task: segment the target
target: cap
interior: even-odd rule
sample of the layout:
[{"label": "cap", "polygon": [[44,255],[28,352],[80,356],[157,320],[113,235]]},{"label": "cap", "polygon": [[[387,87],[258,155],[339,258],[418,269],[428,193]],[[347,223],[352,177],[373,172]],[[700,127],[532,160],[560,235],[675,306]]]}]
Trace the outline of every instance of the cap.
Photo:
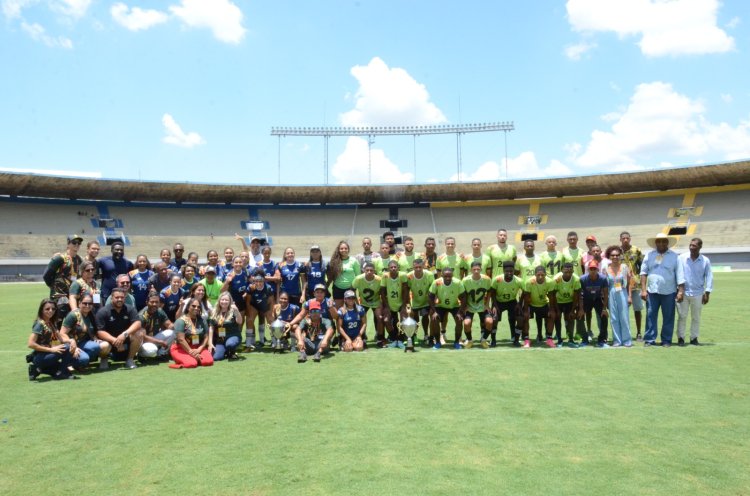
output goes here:
[{"label": "cap", "polygon": [[587,243],[589,241],[597,242],[597,240],[595,236],[594,235],[590,235],[586,237],[586,238]]},{"label": "cap", "polygon": [[321,249],[319,245],[313,245],[310,247],[310,251],[314,251],[315,250],[320,251]]},{"label": "cap", "polygon": [[588,262],[587,267],[590,268],[594,268],[598,269],[599,268],[599,264],[596,260],[592,260]]},{"label": "cap", "polygon": [[355,292],[352,290],[348,290],[344,292],[344,298],[355,298],[356,296]]},{"label": "cap", "polygon": [[314,286],[314,291],[321,290],[325,291],[326,289],[325,285],[321,284],[318,284]]},{"label": "cap", "polygon": [[257,236],[253,236],[250,238],[251,244],[254,240],[255,241],[261,242],[263,240],[259,237]]},{"label": "cap", "polygon": [[206,266],[204,270],[204,274],[213,273],[215,274],[216,272],[216,268],[213,266],[209,265],[207,266]]},{"label": "cap", "polygon": [[321,307],[320,302],[317,302],[319,301],[312,299],[314,300],[309,300],[308,305],[308,310],[311,311],[315,310],[320,311]]},{"label": "cap", "polygon": [[67,242],[70,243],[76,240],[81,241],[83,241],[83,239],[80,235],[76,234],[69,234],[67,238]]}]

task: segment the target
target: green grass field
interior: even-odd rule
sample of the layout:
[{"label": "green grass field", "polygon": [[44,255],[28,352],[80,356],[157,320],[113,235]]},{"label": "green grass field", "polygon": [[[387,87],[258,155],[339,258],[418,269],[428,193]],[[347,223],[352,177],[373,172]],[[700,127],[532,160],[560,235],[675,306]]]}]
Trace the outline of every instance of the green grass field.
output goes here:
[{"label": "green grass field", "polygon": [[297,364],[295,354],[250,353],[245,360],[197,370],[171,370],[166,364],[88,374],[78,381],[28,381],[24,357],[33,316],[46,287],[36,284],[0,284],[0,373],[3,379],[0,400],[0,494],[453,494],[691,494],[750,495],[750,347],[744,290],[750,283],[749,273],[720,273],[715,276],[716,290],[703,314],[702,347],[607,349],[514,349],[506,345],[491,350],[424,350],[408,355],[398,350],[370,350],[362,354],[337,354],[321,363]]}]

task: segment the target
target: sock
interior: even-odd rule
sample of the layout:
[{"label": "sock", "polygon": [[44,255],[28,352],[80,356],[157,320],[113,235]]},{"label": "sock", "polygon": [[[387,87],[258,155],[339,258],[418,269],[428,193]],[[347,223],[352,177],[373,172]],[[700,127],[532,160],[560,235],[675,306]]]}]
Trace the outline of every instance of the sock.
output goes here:
[{"label": "sock", "polygon": [[254,346],[255,344],[255,330],[253,329],[248,329],[246,335],[246,345],[249,346]]},{"label": "sock", "polygon": [[260,342],[264,342],[265,340],[265,324],[259,326],[259,338]]}]

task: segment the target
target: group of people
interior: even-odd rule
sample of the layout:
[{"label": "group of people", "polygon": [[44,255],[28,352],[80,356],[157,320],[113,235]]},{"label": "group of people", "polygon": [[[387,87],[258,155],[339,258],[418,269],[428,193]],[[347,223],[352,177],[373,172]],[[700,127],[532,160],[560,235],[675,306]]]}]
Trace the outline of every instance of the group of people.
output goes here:
[{"label": "group of people", "polygon": [[[413,237],[405,236],[400,247],[393,232],[384,232],[376,252],[371,237],[362,238],[362,252],[352,255],[349,243],[341,240],[327,262],[319,246],[311,246],[307,261],[297,261],[294,248],[286,248],[280,261],[272,259],[272,248],[253,237],[249,247],[242,236],[234,235],[243,244],[238,256],[231,247],[224,248],[222,261],[218,252],[210,249],[202,266],[195,251],[186,256],[183,244],[163,249],[154,265],[145,254],[128,261],[122,242],[112,243],[110,256],[100,257],[98,241],[88,241],[83,257],[79,253],[83,239],[78,234],[68,235],[66,251],[53,255],[43,276],[51,295],[41,301],[28,343],[33,352],[27,356],[30,380],[47,373],[56,379],[70,379],[98,359],[100,369],[108,369],[110,360],[123,361],[125,369],[137,368],[136,360],[171,360],[173,369],[209,366],[219,360],[239,358],[238,352],[260,350],[269,345],[273,350],[297,349],[299,362],[318,361],[335,346],[344,352],[365,350],[368,342],[368,318],[375,324],[370,346],[412,349],[418,344],[436,349],[450,344],[446,335],[449,322],[454,324],[453,349],[474,347],[473,329],[475,318],[480,329],[479,347],[497,347],[497,331],[504,314],[512,346],[531,348],[530,323],[535,323],[537,345],[551,347],[610,346],[608,330],[611,326],[611,347],[631,347],[634,339],[630,327],[630,308],[635,314],[635,339],[647,346],[671,346],[676,311],[678,315],[678,344],[686,345],[686,323],[690,314],[690,345],[699,345],[700,314],[713,288],[710,260],[701,254],[702,240],[691,239],[688,252],[678,256],[672,249],[677,240],[662,233],[647,241],[653,250],[644,255],[623,231],[618,243],[602,249],[594,235],[587,236],[585,249],[578,246],[578,234],[569,231],[562,251],[555,236],[544,238],[545,250],[537,254],[535,239],[525,239],[520,253],[508,240],[507,229],[498,229],[495,243],[485,249],[476,237],[465,254],[457,252],[455,237],[444,238],[444,253],[438,253],[436,238],[426,237],[423,251],[417,252]],[[662,312],[661,343],[657,343],[658,312]],[[643,334],[643,309],[647,312]],[[599,333],[594,338],[592,321]]]}]

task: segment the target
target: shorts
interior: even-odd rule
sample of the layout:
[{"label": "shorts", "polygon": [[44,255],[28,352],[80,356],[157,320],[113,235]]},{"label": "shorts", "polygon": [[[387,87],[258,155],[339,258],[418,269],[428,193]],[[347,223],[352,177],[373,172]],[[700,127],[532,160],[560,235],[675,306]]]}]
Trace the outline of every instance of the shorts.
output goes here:
[{"label": "shorts", "polygon": [[424,317],[429,316],[430,311],[429,307],[423,307],[421,308],[412,308],[411,311],[412,314],[418,317]]},{"label": "shorts", "polygon": [[336,300],[340,300],[344,299],[344,293],[351,288],[343,288],[345,289],[340,288],[335,285],[332,285],[333,294],[333,298]]},{"label": "shorts", "polygon": [[541,307],[530,306],[530,318],[536,317],[547,318],[549,311],[549,305],[545,305]]},{"label": "shorts", "polygon": [[269,308],[267,303],[265,303],[261,305],[256,304],[256,303],[251,301],[250,305],[257,310],[259,314],[263,315],[267,312]]},{"label": "shorts", "polygon": [[645,302],[641,298],[641,293],[639,289],[633,289],[631,292],[632,306],[633,311],[644,311]]},{"label": "shorts", "polygon": [[442,321],[442,319],[448,314],[449,314],[455,317],[457,314],[459,309],[458,307],[454,308],[450,308],[436,307],[436,312]]},{"label": "shorts", "polygon": [[507,311],[510,319],[514,319],[516,315],[517,302],[515,300],[511,300],[506,302],[501,302],[495,301],[495,307],[497,311],[497,320],[500,321],[502,320],[502,314]]},{"label": "shorts", "polygon": [[244,312],[246,309],[246,303],[244,298],[237,297],[234,295],[232,295],[233,302],[240,312]]},{"label": "shorts", "polygon": [[[573,307],[573,302],[568,302],[570,303],[560,303],[559,302],[558,307],[560,311],[560,316],[559,314],[558,318],[562,318],[566,320],[565,316],[569,314],[571,311]],[[576,319],[572,319],[577,320],[577,316]]]},{"label": "shorts", "polygon": [[600,298],[596,300],[584,300],[584,311],[587,313],[595,309],[600,312],[604,307],[603,306],[603,302]]}]

